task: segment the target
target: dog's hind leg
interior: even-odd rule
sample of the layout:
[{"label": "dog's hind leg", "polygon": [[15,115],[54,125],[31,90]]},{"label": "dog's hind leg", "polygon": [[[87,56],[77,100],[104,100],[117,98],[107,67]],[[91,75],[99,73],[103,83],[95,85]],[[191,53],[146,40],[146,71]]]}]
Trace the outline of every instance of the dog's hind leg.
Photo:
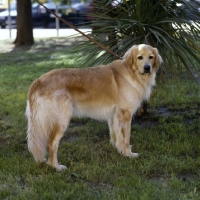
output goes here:
[{"label": "dog's hind leg", "polygon": [[56,168],[56,170],[60,171],[67,168],[65,167],[67,166],[61,165],[58,164],[57,155],[58,148],[60,140],[62,137],[65,131],[65,128],[63,127],[58,123],[56,123],[53,128],[49,141],[48,148],[49,146],[49,155],[47,164],[55,168]]},{"label": "dog's hind leg", "polygon": [[60,139],[61,139],[69,124],[72,116],[73,114],[73,110],[69,102],[65,103],[63,101],[63,105],[65,106],[60,106],[59,113],[57,116],[57,119],[53,127],[52,128],[50,136],[48,145],[49,149],[49,155],[47,164],[48,164],[53,167],[56,168],[57,171],[60,171],[67,168],[63,165],[59,165],[57,158],[57,153],[59,145]]}]

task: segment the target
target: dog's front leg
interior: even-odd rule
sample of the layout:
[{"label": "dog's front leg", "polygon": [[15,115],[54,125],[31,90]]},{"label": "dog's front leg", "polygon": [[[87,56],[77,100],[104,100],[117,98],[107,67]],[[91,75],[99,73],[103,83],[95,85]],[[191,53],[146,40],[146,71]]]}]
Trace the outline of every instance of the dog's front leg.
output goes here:
[{"label": "dog's front leg", "polygon": [[116,146],[116,136],[115,131],[113,118],[111,118],[108,122],[109,129],[110,133],[110,141],[113,146]]},{"label": "dog's front leg", "polygon": [[116,139],[116,143],[115,145],[119,152],[126,156],[131,157],[138,157],[138,153],[132,153],[131,151],[130,140],[131,124],[131,120],[132,116],[130,112],[128,110],[124,109],[119,109],[119,110],[116,114],[116,115],[114,119],[114,126]]},{"label": "dog's front leg", "polygon": [[124,126],[122,126],[122,131],[121,133],[124,137],[124,155],[126,156],[135,158],[139,156],[139,154],[137,153],[133,153],[131,150],[132,145],[130,145],[130,141],[131,127],[131,121],[129,122],[124,124]]}]

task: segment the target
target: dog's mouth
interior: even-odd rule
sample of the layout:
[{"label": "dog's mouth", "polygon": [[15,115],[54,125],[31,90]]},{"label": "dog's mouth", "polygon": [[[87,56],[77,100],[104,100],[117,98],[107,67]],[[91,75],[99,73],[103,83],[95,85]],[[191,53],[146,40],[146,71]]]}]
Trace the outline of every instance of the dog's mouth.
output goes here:
[{"label": "dog's mouth", "polygon": [[150,75],[152,73],[150,71],[146,72],[148,71],[144,71],[140,73],[143,75]]}]

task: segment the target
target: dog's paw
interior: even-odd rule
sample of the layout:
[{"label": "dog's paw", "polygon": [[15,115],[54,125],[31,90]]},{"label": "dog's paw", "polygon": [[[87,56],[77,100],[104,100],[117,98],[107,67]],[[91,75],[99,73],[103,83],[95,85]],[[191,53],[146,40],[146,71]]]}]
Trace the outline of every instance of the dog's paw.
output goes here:
[{"label": "dog's paw", "polygon": [[67,169],[67,167],[63,165],[60,165],[56,163],[57,164],[53,164],[48,161],[46,164],[54,168],[58,171],[60,172]]},{"label": "dog's paw", "polygon": [[137,153],[133,153],[131,152],[130,156],[131,158],[135,158],[139,157],[139,154]]},{"label": "dog's paw", "polygon": [[63,165],[59,165],[55,167],[57,171],[61,172],[62,171],[67,169],[67,167]]},{"label": "dog's paw", "polygon": [[140,157],[139,156],[139,154],[137,153],[132,153],[131,151],[132,145],[129,145],[130,149],[130,153],[129,157],[134,158]]},{"label": "dog's paw", "polygon": [[139,157],[139,154],[137,153],[133,153],[129,150],[128,152],[124,153],[121,154],[123,155],[131,158],[135,158]]}]

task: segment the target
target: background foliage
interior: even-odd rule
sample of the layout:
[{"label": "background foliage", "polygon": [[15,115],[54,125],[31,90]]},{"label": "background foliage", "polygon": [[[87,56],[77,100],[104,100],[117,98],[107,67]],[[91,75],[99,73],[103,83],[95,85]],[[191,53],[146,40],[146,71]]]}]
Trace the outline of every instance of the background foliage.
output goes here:
[{"label": "background foliage", "polygon": [[[115,1],[107,0],[99,1],[95,0],[93,6],[93,23],[92,21],[93,32],[91,36],[96,40],[108,47],[118,54],[123,55],[132,45],[136,44],[145,43],[157,47],[164,60],[164,64],[165,70],[173,74],[178,75],[185,71],[192,75],[199,74],[200,53],[199,38],[200,28],[199,24],[200,16],[197,8],[200,7],[199,3],[193,0],[189,1],[179,0],[180,1],[160,0],[146,0],[142,1],[138,0],[119,0]],[[80,57],[84,58],[86,65],[95,65],[101,63],[107,63],[111,61],[115,58],[92,43],[88,41],[81,43],[78,49],[83,52]]]}]

